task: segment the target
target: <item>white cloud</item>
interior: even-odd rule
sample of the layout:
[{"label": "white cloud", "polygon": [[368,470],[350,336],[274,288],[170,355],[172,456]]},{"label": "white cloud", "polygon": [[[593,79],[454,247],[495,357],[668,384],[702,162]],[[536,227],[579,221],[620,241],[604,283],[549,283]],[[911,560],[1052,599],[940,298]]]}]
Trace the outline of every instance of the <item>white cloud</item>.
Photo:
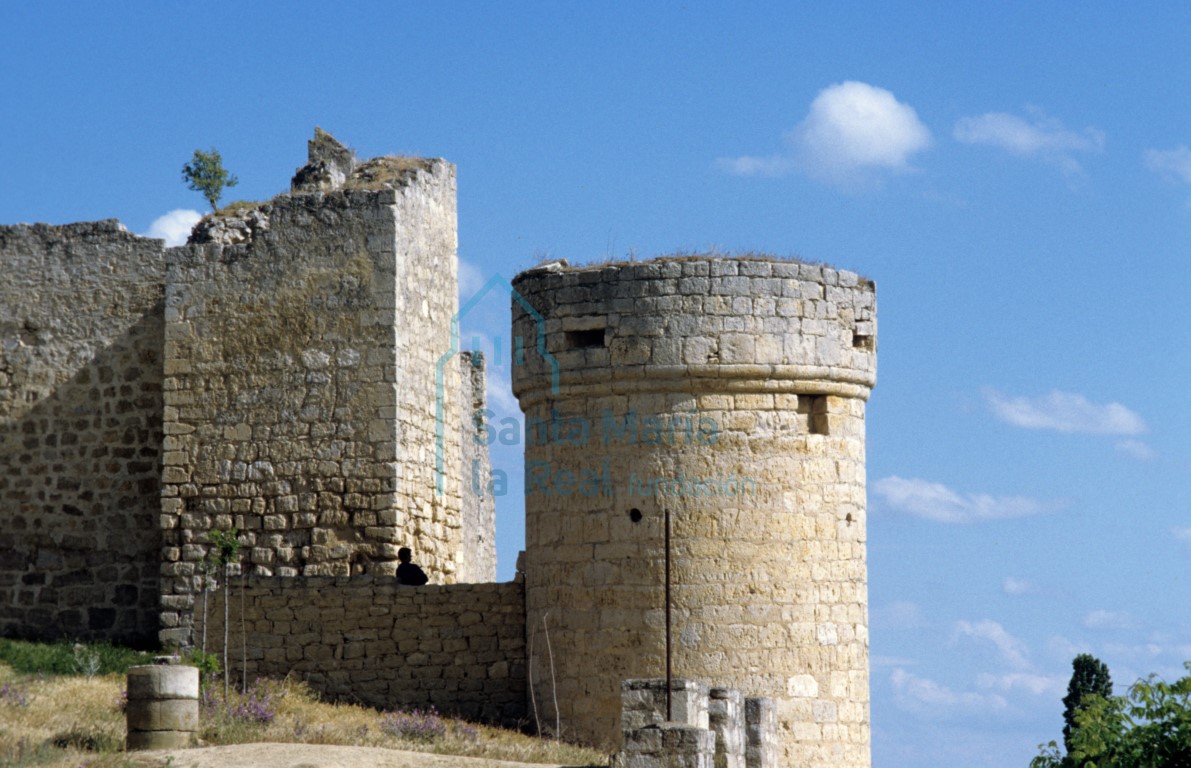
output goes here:
[{"label": "white cloud", "polygon": [[893,686],[895,703],[901,708],[927,715],[946,715],[954,713],[986,712],[996,710],[1003,710],[1007,708],[1006,700],[998,694],[981,694],[970,692],[958,692],[927,678],[921,677],[897,668],[892,671],[890,679]]},{"label": "white cloud", "polygon": [[996,112],[973,117],[965,117],[956,122],[953,132],[954,139],[964,143],[994,146],[1023,157],[1035,157],[1060,167],[1065,173],[1078,174],[1083,170],[1071,153],[1101,152],[1104,146],[1105,136],[1102,131],[1089,127],[1080,132],[1069,130],[1059,121],[1044,114],[1041,110],[1030,109],[1029,119],[1006,113]]},{"label": "white cloud", "polygon": [[1076,643],[1061,635],[1055,635],[1050,638],[1047,643],[1049,651],[1051,655],[1065,660],[1069,660],[1081,653],[1090,652],[1090,649],[1086,644]]},{"label": "white cloud", "polygon": [[1061,678],[1034,674],[1026,672],[1014,672],[1002,675],[996,675],[985,673],[978,675],[976,679],[977,685],[982,688],[999,690],[1005,692],[1010,692],[1016,689],[1022,689],[1036,696],[1049,695],[1057,698],[1062,696],[1066,689],[1067,681]]},{"label": "white cloud", "polygon": [[1185,145],[1181,145],[1171,150],[1148,150],[1143,153],[1143,160],[1146,168],[1173,180],[1191,184],[1191,149]]},{"label": "white cloud", "polygon": [[1127,612],[1100,610],[1094,610],[1085,615],[1082,622],[1085,627],[1091,629],[1129,629],[1135,626],[1134,620]]},{"label": "white cloud", "polygon": [[1062,505],[1053,502],[1047,503],[1026,497],[1014,496],[992,496],[984,494],[960,494],[942,484],[914,478],[904,479],[894,475],[875,481],[872,486],[873,490],[890,508],[937,522],[960,523],[1023,517],[1051,511]]},{"label": "white cloud", "polygon": [[1155,451],[1146,443],[1142,441],[1134,439],[1128,439],[1116,442],[1115,446],[1119,451],[1139,460],[1146,461],[1153,460],[1156,456]]},{"label": "white cloud", "polygon": [[144,236],[149,238],[164,239],[167,247],[179,246],[185,244],[194,226],[202,218],[202,214],[197,211],[188,209],[175,209],[154,220],[150,225]]},{"label": "white cloud", "polygon": [[906,170],[910,156],[931,145],[931,134],[911,106],[898,101],[890,91],[861,82],[848,81],[827,87],[816,96],[806,118],[783,137],[788,148],[780,154],[762,157],[748,156],[721,159],[718,164],[728,172],[740,175],[781,175],[794,171],[801,171],[813,177],[833,183],[847,183],[863,180],[865,172],[876,170]]},{"label": "white cloud", "polygon": [[1095,404],[1079,394],[1053,390],[1049,394],[1033,397],[1006,397],[993,390],[986,390],[985,397],[994,414],[1001,420],[1016,426],[1032,429],[1050,429],[1062,432],[1126,435],[1133,435],[1145,432],[1147,428],[1143,418],[1120,403]]},{"label": "white cloud", "polygon": [[1021,670],[1030,668],[1030,664],[1024,644],[1007,632],[1000,623],[990,620],[983,620],[976,622],[960,621],[956,623],[952,637],[953,641],[968,637],[987,641],[996,647],[1004,661],[1013,668]]},{"label": "white cloud", "polygon": [[1190,549],[1191,549],[1191,527],[1180,527],[1176,526],[1171,528],[1170,531],[1172,535]]},{"label": "white cloud", "polygon": [[1018,595],[1035,593],[1039,590],[1033,583],[1027,580],[1010,577],[1005,577],[1002,584],[1003,590],[1006,594],[1013,595]]}]

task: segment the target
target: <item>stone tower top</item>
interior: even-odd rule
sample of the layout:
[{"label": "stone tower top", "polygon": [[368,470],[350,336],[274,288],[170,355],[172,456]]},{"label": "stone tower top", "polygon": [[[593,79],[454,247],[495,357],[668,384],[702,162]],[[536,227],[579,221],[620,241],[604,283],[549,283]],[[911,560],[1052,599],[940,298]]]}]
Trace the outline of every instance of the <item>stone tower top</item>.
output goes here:
[{"label": "stone tower top", "polygon": [[748,381],[764,391],[807,392],[865,398],[875,383],[876,345],[875,283],[852,272],[762,256],[699,255],[575,267],[559,261],[528,270],[514,279],[514,288],[541,314],[541,324],[514,301],[514,335],[525,339],[527,353],[533,346],[529,340],[541,332],[549,357],[533,354],[516,372],[514,388],[519,397],[534,399],[533,391],[549,385],[549,367],[556,363],[561,387],[581,387],[616,380],[618,390],[647,388],[656,391],[689,386],[692,379],[737,379],[736,388],[749,388]]}]

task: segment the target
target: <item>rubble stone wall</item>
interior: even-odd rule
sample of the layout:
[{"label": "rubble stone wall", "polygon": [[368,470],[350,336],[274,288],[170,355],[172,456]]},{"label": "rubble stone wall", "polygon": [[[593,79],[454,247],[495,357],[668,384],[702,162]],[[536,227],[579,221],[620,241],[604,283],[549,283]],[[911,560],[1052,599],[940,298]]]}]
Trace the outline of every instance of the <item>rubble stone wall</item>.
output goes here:
[{"label": "rubble stone wall", "polygon": [[208,531],[238,529],[254,574],[283,576],[392,575],[400,546],[410,546],[434,583],[453,583],[467,555],[461,537],[461,366],[456,358],[438,365],[450,345],[450,318],[457,312],[454,167],[442,161],[418,161],[395,187],[281,195],[246,215],[248,235],[173,250],[167,278],[162,525],[163,641],[187,642],[200,564],[209,553]]},{"label": "rubble stone wall", "polygon": [[[246,631],[249,679],[260,674],[279,678],[293,673],[327,696],[386,709],[430,708],[470,719],[513,726],[523,725],[526,714],[526,656],[523,584],[513,582],[402,587],[389,577],[251,577],[244,592],[233,582],[229,607],[231,618],[230,667],[241,670],[242,631]],[[222,641],[222,592],[212,594],[209,609],[208,652],[220,652]],[[239,621],[242,593],[245,619],[243,630]]]},{"label": "rubble stone wall", "polygon": [[115,220],[59,226],[21,225],[0,227],[3,278],[0,282],[0,636],[99,638],[136,643],[153,642],[157,631],[160,478],[162,434],[163,243],[129,234]]}]

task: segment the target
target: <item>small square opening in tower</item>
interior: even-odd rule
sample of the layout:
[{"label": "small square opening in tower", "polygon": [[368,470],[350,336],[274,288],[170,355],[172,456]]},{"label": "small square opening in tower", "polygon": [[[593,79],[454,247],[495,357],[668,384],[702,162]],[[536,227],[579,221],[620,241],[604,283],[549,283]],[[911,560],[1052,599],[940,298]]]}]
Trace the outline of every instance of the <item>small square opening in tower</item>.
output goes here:
[{"label": "small square opening in tower", "polygon": [[571,349],[599,348],[605,346],[605,328],[590,329],[567,331],[565,336],[567,347]]},{"label": "small square opening in tower", "polygon": [[871,335],[858,333],[853,330],[852,339],[852,344],[854,348],[867,350],[868,351],[873,351],[875,347],[875,338]]},{"label": "small square opening in tower", "polygon": [[830,435],[830,423],[828,405],[828,396],[819,394],[801,394],[798,399],[798,413],[805,415],[808,432],[811,434]]}]

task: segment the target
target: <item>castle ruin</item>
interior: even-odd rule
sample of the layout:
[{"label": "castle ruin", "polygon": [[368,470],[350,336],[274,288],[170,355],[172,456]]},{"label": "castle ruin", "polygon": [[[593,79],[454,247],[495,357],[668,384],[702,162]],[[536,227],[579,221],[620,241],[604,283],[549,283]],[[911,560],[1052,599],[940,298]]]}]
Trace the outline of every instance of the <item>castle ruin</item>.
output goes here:
[{"label": "castle ruin", "polygon": [[[551,724],[555,698],[564,737],[613,748],[620,738],[621,681],[674,674],[772,700],[783,765],[869,766],[864,406],[875,379],[875,288],[855,273],[758,256],[690,256],[577,268],[558,263],[529,270],[511,282],[514,390],[525,414],[526,553],[516,581],[496,584],[492,493],[473,493],[469,467],[489,461],[476,414],[484,411],[483,357],[458,350],[455,172],[446,161],[398,158],[361,161],[318,131],[288,194],[204,218],[185,247],[169,248],[108,222],[0,228],[0,635],[192,644],[200,627],[201,568],[214,530],[238,529],[249,576],[231,611],[244,610],[250,673],[300,675],[321,690],[381,707],[426,706],[492,722],[525,723],[534,702]],[[413,546],[433,583],[417,590],[395,585],[396,551]],[[554,670],[546,668],[545,633],[553,646]],[[663,586],[670,561],[670,606]],[[220,636],[218,611],[207,628]]]}]

